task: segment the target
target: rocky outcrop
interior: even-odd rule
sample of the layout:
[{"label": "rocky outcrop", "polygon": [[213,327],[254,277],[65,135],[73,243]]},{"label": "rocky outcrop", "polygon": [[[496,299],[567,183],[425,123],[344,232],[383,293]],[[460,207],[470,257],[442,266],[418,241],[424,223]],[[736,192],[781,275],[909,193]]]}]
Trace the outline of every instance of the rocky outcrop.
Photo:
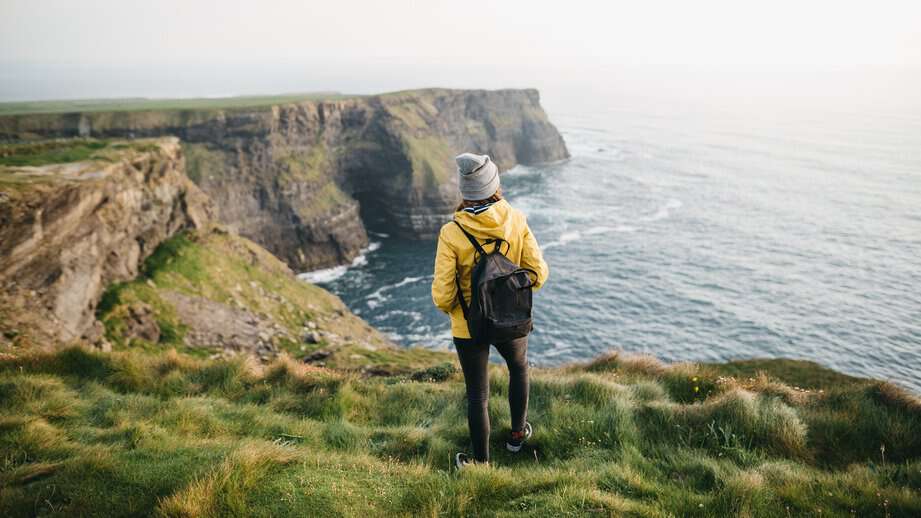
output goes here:
[{"label": "rocky outcrop", "polygon": [[142,277],[109,288],[97,313],[104,326],[106,339],[117,347],[172,347],[223,356],[244,354],[268,361],[282,352],[298,358],[312,353],[317,349],[336,350],[348,346],[365,352],[394,347],[384,336],[349,311],[338,297],[320,288],[298,280],[287,266],[258,245],[219,226],[206,229],[181,232],[168,240],[147,260]]},{"label": "rocky outcrop", "polygon": [[[178,138],[168,138],[109,144],[85,161],[30,167],[0,166],[0,318],[6,338],[29,332],[33,341],[41,343],[79,339],[99,340],[102,330],[95,318],[96,306],[104,289],[112,283],[132,279],[137,275],[142,262],[161,242],[181,229],[204,226],[213,215],[210,200],[184,174],[184,159]],[[150,337],[160,333],[144,323],[144,310],[135,313],[138,333]]]},{"label": "rocky outcrop", "polygon": [[211,108],[153,111],[101,111],[55,114],[25,114],[0,117],[0,140],[15,141],[56,137],[134,138],[174,135],[181,139],[187,156],[189,176],[215,201],[218,218],[236,232],[259,243],[299,271],[349,262],[367,245],[366,225],[386,227],[390,232],[409,237],[432,237],[450,214],[458,199],[452,157],[463,149],[490,154],[502,169],[565,159],[568,155],[564,142],[541,108],[537,90],[502,90],[498,91],[429,89],[363,97],[335,98],[222,109]]}]

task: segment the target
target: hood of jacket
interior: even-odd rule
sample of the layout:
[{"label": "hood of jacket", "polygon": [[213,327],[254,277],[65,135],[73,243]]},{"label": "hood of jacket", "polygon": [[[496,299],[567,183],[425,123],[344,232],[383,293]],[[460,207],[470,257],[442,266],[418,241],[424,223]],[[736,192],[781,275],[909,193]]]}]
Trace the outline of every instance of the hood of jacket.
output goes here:
[{"label": "hood of jacket", "polygon": [[517,228],[521,222],[521,218],[512,217],[513,208],[506,200],[502,199],[477,214],[464,210],[455,212],[454,219],[459,223],[469,232],[477,237],[496,237],[505,239],[509,236],[515,235],[521,230]]}]

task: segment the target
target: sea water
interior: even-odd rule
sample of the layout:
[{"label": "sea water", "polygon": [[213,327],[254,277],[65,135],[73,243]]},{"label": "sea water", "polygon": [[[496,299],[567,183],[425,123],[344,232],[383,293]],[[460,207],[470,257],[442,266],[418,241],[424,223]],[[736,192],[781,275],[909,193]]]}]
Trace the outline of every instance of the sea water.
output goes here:
[{"label": "sea water", "polygon": [[[528,346],[531,361],[542,366],[588,359],[611,349],[651,354],[664,360],[718,361],[748,358],[782,357],[812,360],[847,373],[891,380],[921,393],[921,115],[904,113],[775,110],[756,106],[738,110],[639,103],[581,109],[563,106],[549,111],[573,155],[568,161],[542,166],[517,166],[500,178],[509,202],[526,214],[550,267],[550,281],[535,295],[535,329]],[[306,275],[341,296],[350,308],[401,344],[437,348],[451,348],[448,318],[433,307],[430,296],[435,242],[401,240],[385,234],[372,234],[373,248],[351,266]]]}]

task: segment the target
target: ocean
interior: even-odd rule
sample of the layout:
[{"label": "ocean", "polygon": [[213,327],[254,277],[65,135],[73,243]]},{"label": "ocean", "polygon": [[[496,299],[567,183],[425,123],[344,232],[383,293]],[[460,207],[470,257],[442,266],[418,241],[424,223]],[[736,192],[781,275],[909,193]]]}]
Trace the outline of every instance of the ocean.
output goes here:
[{"label": "ocean", "polygon": [[[827,110],[740,103],[737,110],[721,104],[667,104],[646,102],[550,103],[549,116],[562,133],[573,157],[565,162],[536,167],[518,166],[502,175],[502,186],[510,203],[524,211],[551,267],[549,282],[535,297],[535,328],[528,347],[532,363],[547,366],[588,359],[610,350],[651,354],[663,360],[712,362],[749,358],[781,357],[812,360],[849,374],[890,380],[921,394],[921,113],[861,108]],[[403,345],[452,348],[448,319],[433,307],[429,294],[435,242],[401,240],[385,234],[372,234],[372,247],[351,265],[304,275],[339,295],[351,309]]]}]

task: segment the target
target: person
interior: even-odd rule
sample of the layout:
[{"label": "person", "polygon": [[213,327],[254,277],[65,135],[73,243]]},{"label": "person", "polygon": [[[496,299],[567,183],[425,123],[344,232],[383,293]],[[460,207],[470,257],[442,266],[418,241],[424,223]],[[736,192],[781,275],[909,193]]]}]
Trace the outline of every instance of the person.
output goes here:
[{"label": "person", "polygon": [[[456,467],[461,469],[471,462],[489,463],[490,422],[488,414],[489,383],[488,374],[488,359],[491,345],[495,346],[507,364],[509,375],[509,402],[511,414],[511,432],[506,442],[507,450],[518,452],[534,430],[527,421],[529,390],[527,351],[528,336],[501,343],[475,343],[470,334],[459,294],[471,301],[471,273],[475,260],[475,249],[463,232],[467,231],[481,243],[498,237],[509,244],[502,251],[508,259],[534,272],[533,289],[539,289],[547,279],[549,270],[523,213],[510,205],[502,196],[497,165],[486,155],[463,153],[455,158],[459,179],[459,187],[463,200],[454,212],[454,221],[446,223],[439,233],[431,291],[434,304],[450,316],[453,339],[465,380],[469,431],[473,449],[473,458],[462,452],[455,456]],[[463,231],[455,222],[463,226]]]}]

